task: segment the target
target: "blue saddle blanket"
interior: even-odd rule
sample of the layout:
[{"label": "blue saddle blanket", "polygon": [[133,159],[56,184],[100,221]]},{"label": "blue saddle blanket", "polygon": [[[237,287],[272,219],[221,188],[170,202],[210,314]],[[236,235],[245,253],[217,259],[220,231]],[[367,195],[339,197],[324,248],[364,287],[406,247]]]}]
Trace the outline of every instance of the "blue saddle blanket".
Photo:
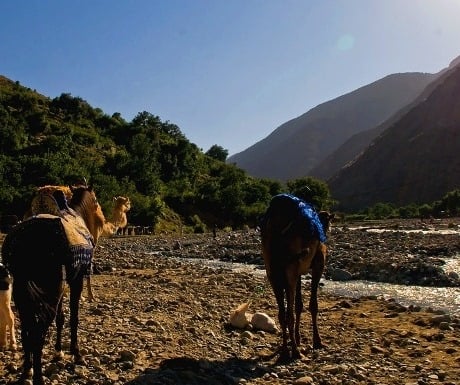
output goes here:
[{"label": "blue saddle blanket", "polygon": [[314,207],[310,204],[295,196],[291,194],[284,193],[277,195],[272,199],[276,199],[278,197],[283,197],[288,198],[296,204],[298,209],[299,214],[306,219],[309,225],[311,233],[318,237],[319,240],[323,243],[327,242],[327,237],[325,233],[324,229],[317,212]]}]

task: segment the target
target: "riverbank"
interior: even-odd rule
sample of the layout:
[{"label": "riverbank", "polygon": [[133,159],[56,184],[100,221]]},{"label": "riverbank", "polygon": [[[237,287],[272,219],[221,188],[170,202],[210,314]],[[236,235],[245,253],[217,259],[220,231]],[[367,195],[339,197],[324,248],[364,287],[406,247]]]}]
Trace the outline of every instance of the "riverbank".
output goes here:
[{"label": "riverbank", "polygon": [[[74,366],[68,354],[62,362],[52,363],[52,343],[47,345],[44,358],[48,382],[57,384],[153,385],[153,384],[457,384],[460,377],[460,319],[413,306],[402,306],[392,300],[370,295],[355,299],[332,295],[321,289],[319,294],[319,329],[326,347],[321,350],[311,351],[311,325],[308,311],[304,313],[301,322],[304,359],[284,364],[277,363],[276,349],[280,345],[281,336],[254,330],[235,330],[227,324],[230,311],[241,303],[251,300],[250,311],[262,311],[276,319],[276,300],[263,274],[235,271],[227,266],[211,266],[196,258],[203,258],[216,261],[256,262],[260,260],[260,241],[256,232],[218,233],[216,239],[207,234],[181,237],[154,237],[111,238],[100,241],[96,254],[98,273],[93,276],[93,286],[97,295],[97,303],[81,302],[80,341],[86,355],[87,366]],[[21,362],[21,352],[0,352],[0,385],[16,380]],[[378,247],[382,259],[385,255],[386,242],[375,242],[374,238],[365,239],[365,232],[354,240],[349,240],[351,249],[343,247],[344,242],[334,230],[329,239],[331,252],[354,249],[358,244],[369,248]],[[433,249],[422,241],[419,243],[420,250],[434,250],[434,237],[431,242]],[[358,234],[354,230],[336,230],[348,235]],[[412,251],[416,244],[409,241],[403,243]],[[308,282],[302,290],[307,304]],[[439,243],[437,247],[454,244],[449,241]],[[53,342],[54,328],[49,336]],[[198,261],[191,264],[189,257]]]}]

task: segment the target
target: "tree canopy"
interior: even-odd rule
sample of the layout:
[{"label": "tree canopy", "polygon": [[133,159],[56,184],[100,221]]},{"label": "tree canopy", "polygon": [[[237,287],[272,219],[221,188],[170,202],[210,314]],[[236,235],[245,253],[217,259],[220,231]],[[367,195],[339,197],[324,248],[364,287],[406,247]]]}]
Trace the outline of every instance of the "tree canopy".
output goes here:
[{"label": "tree canopy", "polygon": [[133,205],[128,218],[131,223],[142,225],[151,225],[157,223],[166,207],[179,215],[185,224],[205,226],[239,226],[249,223],[255,224],[258,217],[262,214],[272,195],[282,190],[281,184],[253,178],[237,167],[225,163],[229,151],[216,144],[205,153],[188,140],[177,125],[163,121],[157,116],[146,111],[139,112],[130,122],[124,120],[118,112],[110,116],[99,109],[91,107],[84,99],[65,93],[51,99],[0,76],[0,215],[14,214],[21,217],[26,210],[36,187],[48,184],[71,185],[84,178],[93,183],[105,212],[110,212],[113,195],[128,195]]}]

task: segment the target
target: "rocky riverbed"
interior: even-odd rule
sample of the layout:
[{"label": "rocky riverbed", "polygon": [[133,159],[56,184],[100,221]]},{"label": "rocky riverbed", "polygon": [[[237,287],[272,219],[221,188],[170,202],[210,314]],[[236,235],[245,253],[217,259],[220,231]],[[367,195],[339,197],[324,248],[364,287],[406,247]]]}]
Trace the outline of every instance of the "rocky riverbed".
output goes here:
[{"label": "rocky riverbed", "polygon": [[[314,352],[311,348],[311,328],[308,310],[302,317],[303,359],[279,364],[276,353],[281,339],[280,335],[254,330],[237,330],[228,325],[229,312],[243,302],[251,301],[250,312],[262,311],[276,318],[276,304],[271,290],[263,274],[252,274],[243,270],[237,271],[225,265],[208,265],[208,260],[261,264],[259,234],[253,231],[218,233],[216,239],[208,234],[188,236],[148,236],[102,239],[96,252],[97,270],[92,280],[98,301],[92,303],[81,301],[80,339],[87,361],[86,366],[75,366],[67,354],[63,361],[54,362],[52,352],[53,328],[44,358],[47,382],[51,384],[129,384],[133,385],[174,384],[405,384],[458,384],[460,377],[460,320],[450,315],[410,306],[404,307],[391,300],[384,300],[376,296],[351,299],[320,292],[319,326],[326,348]],[[458,276],[443,271],[444,258],[459,258],[459,233],[441,234],[441,228],[427,234],[406,232],[407,227],[393,223],[389,232],[372,232],[339,226],[332,231],[328,241],[330,252],[326,276],[331,277],[335,270],[347,271],[353,278],[426,285],[458,285]],[[11,384],[18,378],[21,361],[21,352],[0,351],[0,384]],[[304,283],[304,294],[308,299],[308,283]]]},{"label": "rocky riverbed", "polygon": [[[341,280],[364,280],[412,285],[443,287],[460,287],[460,273],[445,268],[449,259],[460,259],[460,227],[454,222],[446,221],[428,225],[414,221],[395,221],[387,223],[368,223],[364,226],[340,225],[333,227],[328,239],[328,260],[324,275],[326,279]],[[139,242],[133,240],[126,242],[124,238],[112,239],[110,245],[106,246],[105,241],[101,243],[102,248],[109,247],[108,254],[100,249],[102,257],[98,257],[98,266],[101,271],[110,271],[113,266],[120,263],[120,259],[112,259],[112,253],[123,255],[121,262],[127,267],[145,268],[153,259],[145,256],[169,257],[212,260],[259,265],[263,270],[263,261],[260,250],[260,233],[248,230],[237,232],[219,232],[214,239],[208,234],[178,237],[148,237]]]}]

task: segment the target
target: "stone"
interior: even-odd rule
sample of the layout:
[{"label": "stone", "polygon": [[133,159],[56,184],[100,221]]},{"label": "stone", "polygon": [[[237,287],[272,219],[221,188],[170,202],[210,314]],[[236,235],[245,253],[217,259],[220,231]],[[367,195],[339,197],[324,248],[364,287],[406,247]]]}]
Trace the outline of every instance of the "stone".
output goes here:
[{"label": "stone", "polygon": [[343,269],[337,268],[335,269],[333,269],[331,273],[331,279],[334,281],[348,281],[353,279],[353,275],[348,271]]},{"label": "stone", "polygon": [[314,383],[314,381],[312,377],[308,376],[303,376],[303,377],[296,379],[294,382],[295,385],[313,385]]}]

